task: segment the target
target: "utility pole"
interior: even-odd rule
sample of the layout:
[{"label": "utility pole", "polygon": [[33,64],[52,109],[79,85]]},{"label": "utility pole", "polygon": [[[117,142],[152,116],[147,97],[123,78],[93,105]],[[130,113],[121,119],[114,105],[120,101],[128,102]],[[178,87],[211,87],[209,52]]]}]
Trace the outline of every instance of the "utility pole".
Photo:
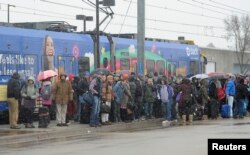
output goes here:
[{"label": "utility pole", "polygon": [[138,74],[140,74],[144,75],[144,70],[145,58],[144,51],[145,33],[145,0],[137,0],[137,54]]},{"label": "utility pole", "polygon": [[95,57],[96,59],[95,58],[96,65],[95,63],[95,68],[100,68],[100,57],[99,42],[99,0],[96,0],[96,39],[95,37],[96,41],[96,46]]},{"label": "utility pole", "polygon": [[15,7],[15,5],[12,5],[8,4],[7,7],[7,19],[9,24],[9,8],[11,7]]}]

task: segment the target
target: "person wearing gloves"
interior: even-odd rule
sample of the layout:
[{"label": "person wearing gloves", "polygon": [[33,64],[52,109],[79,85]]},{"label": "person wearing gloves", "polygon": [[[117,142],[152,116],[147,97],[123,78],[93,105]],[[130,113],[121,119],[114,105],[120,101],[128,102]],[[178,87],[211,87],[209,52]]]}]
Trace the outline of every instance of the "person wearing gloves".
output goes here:
[{"label": "person wearing gloves", "polygon": [[37,93],[37,89],[35,84],[35,80],[34,77],[30,76],[27,81],[26,85],[24,85],[21,91],[22,100],[21,104],[23,108],[22,108],[24,116],[23,121],[24,124],[26,128],[35,128],[35,126],[33,124],[33,114],[36,102]]}]

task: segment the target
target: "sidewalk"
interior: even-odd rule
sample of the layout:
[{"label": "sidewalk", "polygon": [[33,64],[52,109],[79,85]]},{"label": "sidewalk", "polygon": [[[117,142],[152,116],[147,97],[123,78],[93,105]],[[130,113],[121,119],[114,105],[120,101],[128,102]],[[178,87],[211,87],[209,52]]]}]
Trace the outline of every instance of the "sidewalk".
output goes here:
[{"label": "sidewalk", "polygon": [[[157,129],[164,128],[172,126],[183,126],[183,127],[193,125],[212,125],[225,123],[231,126],[234,125],[246,125],[250,124],[250,117],[246,117],[243,119],[223,119],[211,120],[195,121],[191,124],[186,123],[185,126],[181,122],[175,123],[169,123],[166,127],[162,127],[162,123],[163,119],[153,119],[142,121],[136,121],[129,123],[117,123],[112,125],[104,126],[96,128],[91,127],[87,124],[81,124],[73,122],[67,127],[57,127],[55,121],[52,121],[49,128],[43,129],[39,128],[27,129],[22,125],[22,129],[16,130],[18,129],[10,129],[8,125],[0,125],[0,147],[14,147],[30,145],[39,144],[47,142],[60,141],[64,141],[68,139],[81,138],[85,137],[90,138],[102,133],[119,132],[131,132],[150,129]],[[35,126],[38,126],[37,122],[35,122]]]},{"label": "sidewalk", "polygon": [[0,125],[0,146],[22,145],[26,143],[33,144],[35,143],[38,144],[41,142],[49,140],[54,140],[59,141],[61,138],[61,140],[65,140],[65,138],[70,138],[86,136],[90,136],[91,134],[98,133],[112,132],[125,131],[130,132],[128,131],[143,130],[149,128],[161,127],[161,125],[162,119],[150,119],[152,120],[140,121],[136,121],[129,123],[118,123],[111,125],[104,126],[95,128],[91,127],[90,128],[88,124],[80,124],[75,122],[71,122],[71,124],[67,127],[58,127],[57,128],[55,120],[51,122],[48,128],[37,128],[38,124],[35,121],[34,126],[35,124],[36,128],[25,128],[23,124],[21,129],[11,129],[10,130],[9,125]]}]

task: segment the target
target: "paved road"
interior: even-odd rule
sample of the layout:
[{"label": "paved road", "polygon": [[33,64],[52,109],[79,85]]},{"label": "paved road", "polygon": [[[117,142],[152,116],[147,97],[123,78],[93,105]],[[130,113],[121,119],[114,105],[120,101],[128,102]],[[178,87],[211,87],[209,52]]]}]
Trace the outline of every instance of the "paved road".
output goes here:
[{"label": "paved road", "polygon": [[14,146],[10,148],[0,148],[0,154],[21,155],[70,155],[85,155],[89,154],[94,155],[157,155],[165,154],[174,155],[207,155],[207,138],[250,138],[250,118],[242,120],[232,120],[234,119],[215,121],[206,121],[193,125],[179,126],[167,128],[150,130],[146,131],[105,133],[91,134],[87,137],[83,138],[45,144],[41,144],[38,146],[27,146],[23,147]]}]

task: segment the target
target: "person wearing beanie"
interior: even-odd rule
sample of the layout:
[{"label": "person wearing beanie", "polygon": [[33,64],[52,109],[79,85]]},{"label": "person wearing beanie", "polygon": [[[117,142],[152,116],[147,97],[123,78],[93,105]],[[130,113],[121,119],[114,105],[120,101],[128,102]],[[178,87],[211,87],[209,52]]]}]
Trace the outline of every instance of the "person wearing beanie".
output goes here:
[{"label": "person wearing beanie", "polygon": [[20,95],[21,86],[19,80],[20,77],[18,73],[16,73],[18,72],[14,73],[9,81],[8,80],[7,87],[7,99],[9,107],[9,118],[10,128],[13,129],[19,129],[21,128],[17,125],[19,112],[18,109],[18,100],[19,100],[21,96]]}]

